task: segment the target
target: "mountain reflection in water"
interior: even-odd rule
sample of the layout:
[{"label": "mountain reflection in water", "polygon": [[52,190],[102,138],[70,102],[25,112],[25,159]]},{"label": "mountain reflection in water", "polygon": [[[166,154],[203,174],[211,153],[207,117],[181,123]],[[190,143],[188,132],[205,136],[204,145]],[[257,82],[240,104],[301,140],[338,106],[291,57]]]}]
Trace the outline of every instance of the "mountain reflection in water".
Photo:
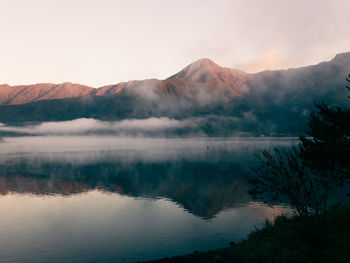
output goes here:
[{"label": "mountain reflection in water", "polygon": [[[247,140],[242,144],[242,140],[178,139],[140,139],[61,137],[25,137],[9,139],[2,145],[0,167],[0,194],[5,195],[11,192],[40,195],[71,195],[89,191],[95,189],[108,192],[115,192],[133,197],[166,198],[178,203],[191,213],[202,218],[212,218],[223,209],[243,205],[250,201],[247,191],[247,177],[250,172],[251,163],[254,159],[253,154],[258,148],[272,144],[267,140]],[[290,144],[290,140],[277,140],[278,145],[285,144]],[[80,141],[86,139],[86,144]]]},{"label": "mountain reflection in water", "polygon": [[247,193],[247,177],[250,173],[250,167],[255,159],[253,154],[259,149],[292,144],[291,139],[209,139],[205,138],[183,139],[160,139],[77,136],[45,137],[26,137],[6,138],[0,145],[0,263],[20,262],[27,263],[51,262],[55,263],[106,262],[134,262],[190,253],[196,250],[203,251],[229,245],[229,241],[237,241],[243,238],[256,227],[264,223],[266,218],[272,220],[277,216],[289,210],[284,207],[276,206],[270,207],[264,204],[251,201]]},{"label": "mountain reflection in water", "polygon": [[136,197],[149,197],[154,198],[165,197],[179,203],[188,211],[198,216],[208,218],[212,217],[225,207],[232,207],[248,201],[245,181],[240,178],[247,173],[241,167],[234,163],[223,162],[219,164],[214,163],[180,161],[176,162],[152,163],[138,162],[134,163],[106,162],[81,165],[41,162],[36,160],[32,162],[21,162],[16,165],[2,169],[0,180],[0,194],[6,194],[10,192],[25,193],[40,195],[54,194],[71,195],[95,189]]}]

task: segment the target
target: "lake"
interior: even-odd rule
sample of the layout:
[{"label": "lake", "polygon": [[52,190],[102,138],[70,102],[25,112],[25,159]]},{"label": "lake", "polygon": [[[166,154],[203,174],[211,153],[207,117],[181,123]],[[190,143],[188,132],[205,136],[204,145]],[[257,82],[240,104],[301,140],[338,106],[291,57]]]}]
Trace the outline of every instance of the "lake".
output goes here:
[{"label": "lake", "polygon": [[203,251],[229,245],[229,241],[237,241],[245,237],[250,232],[263,224],[266,218],[272,220],[281,213],[285,213],[289,210],[282,206],[271,207],[252,200],[247,192],[248,188],[247,178],[251,173],[251,167],[256,160],[254,154],[260,149],[290,145],[298,142],[291,138],[192,138],[180,139],[158,138],[127,138],[108,136],[34,136],[30,137],[6,137],[0,146],[0,262],[133,262],[189,253],[196,250]]}]

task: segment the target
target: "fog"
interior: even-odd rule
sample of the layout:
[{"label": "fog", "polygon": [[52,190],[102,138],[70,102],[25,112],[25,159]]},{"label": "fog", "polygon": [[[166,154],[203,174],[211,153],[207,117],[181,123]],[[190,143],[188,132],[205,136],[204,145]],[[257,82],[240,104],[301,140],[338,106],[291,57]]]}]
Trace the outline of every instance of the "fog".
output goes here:
[{"label": "fog", "polygon": [[116,160],[126,162],[144,161],[151,162],[185,160],[199,160],[209,162],[216,162],[219,160],[226,160],[239,159],[244,156],[251,155],[260,149],[284,145],[289,145],[293,140],[292,138],[258,139],[250,138],[245,139],[235,138],[227,139],[193,138],[130,138],[111,136],[35,136],[13,137],[5,137],[0,148],[0,163],[5,163],[19,160],[24,158],[45,160],[59,162],[66,162],[83,163],[99,161],[114,161]]},{"label": "fog", "polygon": [[0,137],[17,136],[48,136],[63,135],[67,136],[86,135],[110,135],[122,137],[162,138],[215,137],[259,137],[262,133],[269,137],[280,136],[276,125],[268,119],[261,121],[254,111],[240,113],[241,117],[231,116],[223,116],[215,114],[198,117],[190,117],[182,119],[178,119],[165,117],[155,117],[140,119],[128,119],[117,121],[106,121],[90,118],[81,118],[68,121],[59,121],[36,123],[28,123],[20,126],[0,124]]},{"label": "fog", "polygon": [[0,131],[14,133],[38,135],[70,135],[92,133],[114,133],[121,134],[126,136],[132,134],[138,133],[141,135],[150,132],[159,132],[187,127],[194,127],[196,122],[195,120],[182,120],[170,119],[165,117],[157,118],[152,117],[147,119],[129,119],[118,121],[103,121],[90,118],[82,118],[69,121],[55,122],[46,122],[34,125],[16,126],[7,126],[0,123]]},{"label": "fog", "polygon": [[154,117],[142,119],[128,119],[116,121],[106,121],[90,118],[81,118],[68,121],[47,122],[27,124],[19,126],[15,126],[0,124],[0,136],[20,136],[27,135],[44,136],[65,135],[69,136],[78,135],[111,135],[123,137],[216,137],[238,137],[242,135],[246,136],[249,135],[253,136],[254,129],[244,132],[246,121],[258,125],[258,121],[251,112],[240,119],[230,116],[211,115],[200,117],[189,117],[185,119],[176,119],[165,117]]}]

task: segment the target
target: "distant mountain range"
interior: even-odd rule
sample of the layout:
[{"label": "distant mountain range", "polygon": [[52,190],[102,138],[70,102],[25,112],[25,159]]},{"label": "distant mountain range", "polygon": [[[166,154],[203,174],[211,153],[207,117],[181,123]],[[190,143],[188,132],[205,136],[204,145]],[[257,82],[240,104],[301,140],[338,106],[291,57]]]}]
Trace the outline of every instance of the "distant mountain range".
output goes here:
[{"label": "distant mountain range", "polygon": [[295,135],[305,130],[309,113],[314,109],[314,103],[323,101],[331,104],[344,105],[348,103],[345,85],[345,78],[350,72],[350,52],[340,54],[330,61],[311,66],[285,70],[265,71],[254,74],[250,74],[237,70],[222,67],[207,59],[201,59],[191,64],[176,74],[164,80],[153,79],[124,82],[114,85],[103,86],[97,89],[82,85],[69,83],[57,84],[42,84],[15,86],[0,85],[0,122],[22,124],[26,122],[37,122],[71,120],[79,118],[92,118],[105,120],[141,119],[153,117],[165,117],[182,120],[187,119],[193,119],[199,125],[181,131],[181,135],[199,131],[204,134],[215,136],[226,136],[250,134],[279,135]]},{"label": "distant mountain range", "polygon": [[91,93],[94,89],[90,87],[82,85],[69,83],[56,84],[46,83],[41,83],[39,84],[28,85],[10,86],[6,84],[0,86],[0,105],[6,105],[23,104],[43,100],[61,99],[68,98],[83,96]]},{"label": "distant mountain range", "polygon": [[150,79],[148,80],[122,82],[118,84],[105,86],[95,89],[94,88],[78,84],[73,84],[68,82],[60,84],[43,83],[31,85],[10,86],[6,84],[0,86],[0,105],[16,105],[45,100],[62,99],[78,97],[87,95],[102,96],[120,95],[123,91],[147,98],[157,96],[169,99],[177,99],[181,97],[188,99],[195,99],[204,93],[219,96],[223,98],[229,99],[236,96],[240,96],[248,89],[246,84],[249,74],[236,70],[221,67],[208,59],[201,59],[186,67],[185,69],[165,80]]}]

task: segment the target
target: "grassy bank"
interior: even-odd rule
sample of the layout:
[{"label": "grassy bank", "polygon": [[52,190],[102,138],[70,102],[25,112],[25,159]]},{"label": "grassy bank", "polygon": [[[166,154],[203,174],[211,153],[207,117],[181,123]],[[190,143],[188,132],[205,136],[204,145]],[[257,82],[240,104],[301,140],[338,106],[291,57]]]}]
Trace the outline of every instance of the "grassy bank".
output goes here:
[{"label": "grassy bank", "polygon": [[152,262],[156,263],[181,262],[266,262],[279,263],[292,262],[339,263],[349,262],[350,256],[350,208],[342,207],[328,211],[324,214],[307,217],[295,217],[289,218],[282,216],[276,219],[275,223],[273,224],[267,222],[263,228],[252,233],[244,240],[238,243],[231,243],[230,247],[204,252],[195,252],[189,255],[161,259]]}]

